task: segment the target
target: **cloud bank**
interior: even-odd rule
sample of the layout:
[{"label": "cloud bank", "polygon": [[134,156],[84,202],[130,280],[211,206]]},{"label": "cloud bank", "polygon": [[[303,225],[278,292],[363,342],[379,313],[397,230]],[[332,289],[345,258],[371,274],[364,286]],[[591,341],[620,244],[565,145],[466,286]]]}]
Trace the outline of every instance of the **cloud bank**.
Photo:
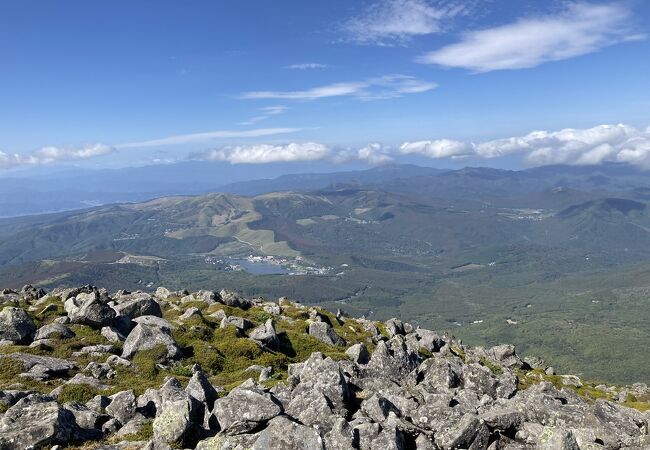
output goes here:
[{"label": "cloud bank", "polygon": [[42,165],[60,162],[83,160],[112,153],[115,149],[113,147],[102,144],[90,144],[82,147],[66,147],[46,146],[27,154],[23,155],[14,153],[12,154],[0,151],[0,169],[7,169],[20,166],[31,165]]},{"label": "cloud bank", "polygon": [[584,165],[593,165],[605,162],[623,162],[650,168],[650,128],[642,130],[623,124],[601,125],[585,129],[568,128],[557,131],[535,131],[523,136],[517,136],[481,142],[466,142],[443,139],[403,143],[398,150],[402,154],[416,154],[434,159],[441,158],[461,158],[474,157],[490,159],[516,154],[522,154],[527,165],[536,166],[555,164]]},{"label": "cloud bank", "polygon": [[418,62],[456,68],[463,68],[478,72],[485,72],[497,70],[531,68],[546,62],[562,60],[590,53],[621,42],[641,39],[645,36],[634,31],[630,12],[624,3],[598,4],[580,3],[570,3],[560,14],[521,19],[513,23],[466,33],[459,42],[425,54],[417,58]]},{"label": "cloud bank", "polygon": [[443,138],[431,140],[405,142],[395,148],[374,143],[358,148],[333,147],[311,142],[280,145],[257,144],[225,147],[191,155],[192,159],[229,162],[233,164],[258,164],[280,162],[315,161],[326,161],[334,163],[361,161],[371,165],[379,165],[394,162],[407,155],[413,155],[434,159],[494,159],[511,155],[520,155],[525,165],[536,166],[555,164],[582,165],[594,165],[606,162],[622,162],[650,168],[650,129],[640,130],[628,125],[601,125],[585,129],[564,129],[557,131],[535,131],[523,136],[517,136],[479,142],[462,141]]},{"label": "cloud bank", "polygon": [[426,92],[437,87],[437,83],[423,81],[411,76],[395,74],[354,82],[342,82],[311,88],[306,90],[290,91],[254,91],[241,94],[239,99],[270,99],[293,100],[314,100],[333,97],[351,97],[361,100],[376,100],[400,97],[404,95]]}]

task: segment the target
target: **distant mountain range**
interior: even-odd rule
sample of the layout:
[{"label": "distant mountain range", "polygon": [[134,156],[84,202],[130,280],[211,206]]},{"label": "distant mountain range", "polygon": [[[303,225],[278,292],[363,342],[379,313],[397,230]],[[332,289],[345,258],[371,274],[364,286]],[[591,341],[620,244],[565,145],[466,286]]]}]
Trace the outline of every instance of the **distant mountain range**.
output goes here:
[{"label": "distant mountain range", "polygon": [[69,168],[50,173],[41,171],[16,173],[13,177],[0,177],[0,218],[78,209],[113,203],[138,202],[169,195],[195,195],[216,192],[251,195],[283,191],[307,192],[333,186],[347,185],[394,192],[406,192],[440,198],[474,198],[484,196],[514,196],[560,186],[585,191],[625,191],[633,189],[650,189],[650,178],[647,173],[634,166],[619,164],[608,164],[597,166],[552,166],[516,171],[487,168],[466,168],[458,170],[447,170],[411,165],[388,165],[370,169],[320,173],[294,173],[301,169],[308,171],[309,165],[247,165],[243,167],[220,163],[188,161],[179,163],[107,170],[93,170]]}]

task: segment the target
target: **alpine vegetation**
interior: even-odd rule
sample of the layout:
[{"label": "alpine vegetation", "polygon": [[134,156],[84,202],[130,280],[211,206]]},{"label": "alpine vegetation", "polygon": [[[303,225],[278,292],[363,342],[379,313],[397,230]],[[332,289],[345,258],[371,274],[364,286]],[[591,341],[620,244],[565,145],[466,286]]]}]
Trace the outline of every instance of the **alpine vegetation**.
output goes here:
[{"label": "alpine vegetation", "polygon": [[154,293],[120,291],[113,293],[91,286],[46,291],[29,286],[19,290],[0,291],[0,449],[78,448],[83,449],[328,449],[474,449],[637,449],[649,446],[650,394],[647,385],[615,386],[589,382],[573,375],[558,375],[539,358],[518,356],[512,344],[487,348],[467,346],[452,336],[420,328],[396,319],[378,322],[304,306],[288,299],[245,298],[231,291],[172,292],[160,286]]}]

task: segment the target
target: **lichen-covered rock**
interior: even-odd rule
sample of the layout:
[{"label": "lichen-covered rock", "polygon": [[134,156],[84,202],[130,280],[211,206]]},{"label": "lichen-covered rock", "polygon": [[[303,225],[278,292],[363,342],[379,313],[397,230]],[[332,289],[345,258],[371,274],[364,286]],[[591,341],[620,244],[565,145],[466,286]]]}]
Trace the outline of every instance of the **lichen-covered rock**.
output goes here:
[{"label": "lichen-covered rock", "polygon": [[252,330],[249,334],[249,338],[257,342],[262,345],[270,348],[275,349],[279,347],[280,341],[277,333],[272,319],[268,319],[265,323],[259,326]]},{"label": "lichen-covered rock", "polygon": [[116,299],[116,303],[113,307],[117,316],[124,316],[131,319],[142,316],[151,316],[162,317],[162,311],[159,304],[148,294],[140,292],[137,293],[124,295]]},{"label": "lichen-covered rock", "polygon": [[110,324],[117,314],[107,303],[108,300],[95,291],[90,293],[80,293],[72,297],[65,301],[64,306],[69,318],[72,323],[87,325],[97,329]]},{"label": "lichen-covered rock", "polygon": [[345,346],[346,344],[345,340],[339,336],[329,324],[325,322],[318,321],[310,323],[309,328],[309,334],[325,344],[339,346]]},{"label": "lichen-covered rock", "polygon": [[128,335],[123,345],[123,350],[122,357],[128,359],[132,358],[138,351],[149,350],[155,348],[160,347],[165,349],[165,355],[167,359],[174,359],[180,357],[182,353],[177,344],[170,334],[170,330],[154,325],[150,325],[139,323]]},{"label": "lichen-covered rock", "polygon": [[63,339],[67,339],[75,337],[75,333],[73,332],[67,327],[59,323],[53,322],[42,327],[38,329],[35,336],[35,340],[55,338]]},{"label": "lichen-covered rock", "polygon": [[279,415],[282,411],[280,406],[275,402],[270,394],[256,390],[241,388],[241,387],[233,390],[225,397],[218,399],[214,404],[213,414],[216,418],[222,432],[236,430],[236,434],[253,430],[261,423],[269,420]]},{"label": "lichen-covered rock", "polygon": [[12,307],[4,307],[0,314],[0,341],[8,341],[17,344],[23,344],[31,342],[35,336],[36,328],[34,322],[26,311],[20,308]]},{"label": "lichen-covered rock", "polygon": [[252,447],[252,450],[266,450],[270,449],[279,450],[291,450],[300,449],[319,450],[324,449],[323,439],[315,429],[308,427],[292,421],[285,417],[281,416],[271,420],[266,428],[262,431]]},{"label": "lichen-covered rock", "polygon": [[41,448],[58,444],[65,445],[75,440],[79,435],[80,430],[72,413],[61,406],[53,398],[37,394],[32,394],[22,399],[8,409],[0,421],[0,448],[8,450],[22,450],[34,448]]}]

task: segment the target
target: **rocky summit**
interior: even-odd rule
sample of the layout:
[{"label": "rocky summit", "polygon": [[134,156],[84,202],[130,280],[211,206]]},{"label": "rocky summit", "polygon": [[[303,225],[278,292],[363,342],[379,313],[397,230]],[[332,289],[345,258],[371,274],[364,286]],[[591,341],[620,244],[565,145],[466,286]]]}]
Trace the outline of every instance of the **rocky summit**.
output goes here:
[{"label": "rocky summit", "polygon": [[465,346],[452,336],[412,326],[397,319],[379,322],[337,314],[285,299],[245,298],[231,291],[173,292],[161,287],[153,293],[120,291],[113,293],[91,286],[45,291],[28,286],[19,291],[0,290],[0,450],[54,448],[105,449],[281,449],[373,450],[396,449],[566,449],[649,449],[650,393],[646,385],[617,386],[588,382],[572,375],[558,375],[539,358],[520,357],[511,344],[487,348]]}]

